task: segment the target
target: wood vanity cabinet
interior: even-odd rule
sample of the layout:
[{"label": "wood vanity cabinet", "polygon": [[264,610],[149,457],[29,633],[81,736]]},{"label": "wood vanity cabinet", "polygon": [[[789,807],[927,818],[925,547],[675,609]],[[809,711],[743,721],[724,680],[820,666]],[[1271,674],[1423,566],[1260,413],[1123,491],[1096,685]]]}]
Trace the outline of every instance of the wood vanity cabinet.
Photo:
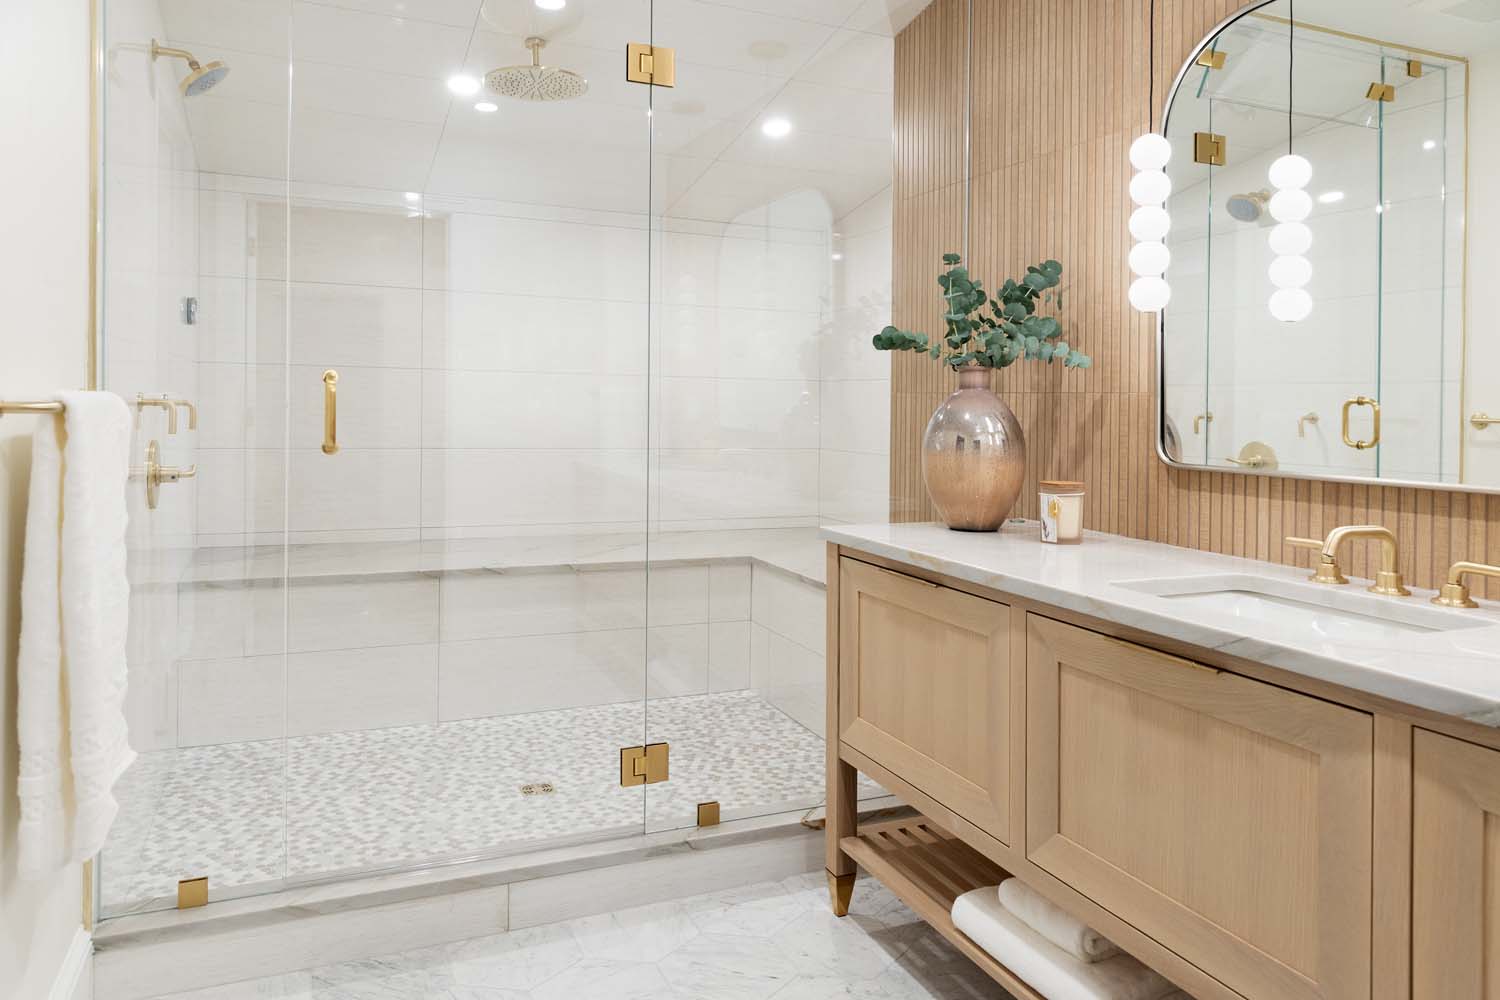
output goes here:
[{"label": "wood vanity cabinet", "polygon": [[1412,842],[1412,1000],[1494,1000],[1500,996],[1500,751],[1418,728],[1413,733]]},{"label": "wood vanity cabinet", "polygon": [[1297,1000],[1366,998],[1370,996],[1373,724],[1364,713],[1033,614],[1027,616],[1026,853],[1028,860],[1141,930],[1245,996]]},{"label": "wood vanity cabinet", "polygon": [[1009,606],[850,559],[840,564],[838,660],[838,739],[845,745],[904,776],[1002,842],[1010,842],[1010,770],[1011,714],[1019,667],[1011,663]]}]

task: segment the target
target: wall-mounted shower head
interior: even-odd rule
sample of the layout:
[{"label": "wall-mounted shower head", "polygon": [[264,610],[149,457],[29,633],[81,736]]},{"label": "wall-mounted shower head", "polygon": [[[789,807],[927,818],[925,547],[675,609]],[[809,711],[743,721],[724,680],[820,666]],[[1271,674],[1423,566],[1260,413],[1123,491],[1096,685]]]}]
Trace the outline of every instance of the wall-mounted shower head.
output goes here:
[{"label": "wall-mounted shower head", "polygon": [[588,82],[583,76],[573,71],[543,66],[540,60],[541,49],[547,44],[544,38],[533,36],[525,39],[525,44],[532,54],[532,64],[496,68],[485,75],[484,82],[486,89],[495,95],[523,100],[542,101],[562,101],[584,96],[588,89]]},{"label": "wall-mounted shower head", "polygon": [[1270,193],[1264,190],[1256,192],[1230,195],[1226,206],[1229,213],[1236,220],[1247,223],[1260,221],[1264,214],[1270,199]]},{"label": "wall-mounted shower head", "polygon": [[153,38],[150,51],[153,62],[160,56],[174,57],[184,59],[187,63],[190,73],[178,84],[184,97],[197,96],[211,89],[223,80],[229,74],[229,67],[220,61],[214,61],[201,65],[194,56],[186,50],[161,46]]}]

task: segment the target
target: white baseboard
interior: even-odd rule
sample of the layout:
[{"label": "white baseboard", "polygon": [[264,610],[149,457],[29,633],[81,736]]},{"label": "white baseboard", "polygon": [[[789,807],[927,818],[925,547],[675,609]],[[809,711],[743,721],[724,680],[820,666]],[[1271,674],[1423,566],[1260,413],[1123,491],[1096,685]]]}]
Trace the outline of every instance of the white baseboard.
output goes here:
[{"label": "white baseboard", "polygon": [[76,931],[48,994],[48,1000],[92,1000],[92,974],[93,947],[91,935],[80,926]]}]

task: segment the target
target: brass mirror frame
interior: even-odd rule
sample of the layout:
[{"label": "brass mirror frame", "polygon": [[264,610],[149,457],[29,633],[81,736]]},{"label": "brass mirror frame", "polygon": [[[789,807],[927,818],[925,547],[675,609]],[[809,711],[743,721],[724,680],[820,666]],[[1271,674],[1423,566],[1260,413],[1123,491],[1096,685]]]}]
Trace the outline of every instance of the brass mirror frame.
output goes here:
[{"label": "brass mirror frame", "polygon": [[[1156,316],[1156,395],[1154,443],[1157,458],[1168,467],[1187,471],[1402,488],[1423,489],[1455,493],[1500,494],[1500,484],[1489,486],[1462,482],[1466,464],[1466,430],[1460,430],[1460,481],[1455,483],[1387,478],[1373,476],[1310,474],[1274,469],[1187,463],[1171,457],[1167,450],[1167,439],[1165,338],[1166,310],[1161,310]],[[1220,22],[1197,43],[1176,74],[1160,116],[1162,136],[1168,135],[1172,106],[1187,76],[1198,67],[1198,60],[1230,26],[1279,0],[1253,0]],[[1469,181],[1469,123],[1470,79],[1469,60],[1465,57],[1414,47],[1390,44],[1377,39],[1325,28],[1321,30],[1352,39],[1383,45],[1418,56],[1428,55],[1463,64],[1465,68],[1464,118],[1465,128],[1464,184],[1467,193]],[[1461,310],[1463,333],[1460,391],[1460,418],[1465,427],[1470,422],[1466,416],[1469,375],[1467,335],[1470,315],[1470,296],[1468,276],[1468,228],[1466,211],[1463,245],[1463,273]]]}]

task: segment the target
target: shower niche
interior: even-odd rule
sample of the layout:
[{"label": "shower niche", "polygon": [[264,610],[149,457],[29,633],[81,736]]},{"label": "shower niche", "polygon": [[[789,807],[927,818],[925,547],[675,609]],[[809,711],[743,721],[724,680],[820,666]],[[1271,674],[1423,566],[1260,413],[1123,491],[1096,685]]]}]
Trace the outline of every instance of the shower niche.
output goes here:
[{"label": "shower niche", "polygon": [[[823,523],[887,519],[889,359],[867,349],[869,333],[890,321],[894,57],[898,36],[925,5],[792,18],[692,0],[667,15],[645,0],[575,0],[552,12],[529,0],[453,0],[394,17],[362,5],[222,0],[102,0],[103,119],[102,385],[141,406],[133,448],[198,475],[163,487],[156,508],[131,493],[130,733],[140,759],[119,785],[120,816],[97,867],[98,910],[105,917],[177,905],[179,881],[207,877],[209,903],[318,881],[494,859],[547,847],[691,828],[714,802],[724,823],[772,815],[793,823],[823,799]],[[627,81],[626,46],[648,41],[677,51],[674,88]],[[620,750],[658,743],[671,748],[667,782],[622,785]],[[169,428],[161,399],[190,401],[199,419]]]}]

